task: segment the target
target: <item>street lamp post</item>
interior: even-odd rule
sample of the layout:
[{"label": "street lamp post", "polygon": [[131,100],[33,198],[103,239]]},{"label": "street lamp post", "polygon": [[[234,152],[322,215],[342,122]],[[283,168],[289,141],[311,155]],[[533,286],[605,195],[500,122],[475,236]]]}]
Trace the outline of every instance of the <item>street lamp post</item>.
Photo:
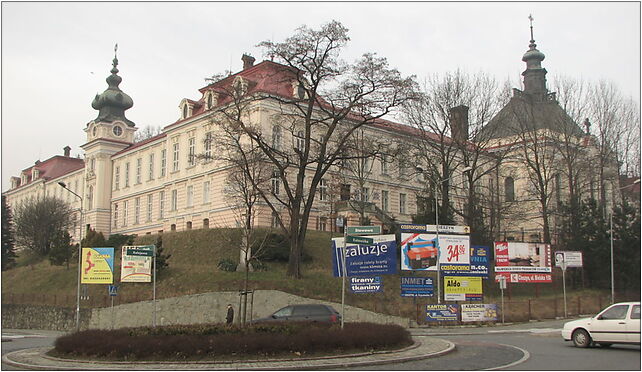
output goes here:
[{"label": "street lamp post", "polygon": [[83,199],[81,196],[70,190],[64,182],[61,181],[57,183],[65,189],[80,199],[80,210],[79,208],[80,216],[80,228],[79,239],[78,262],[77,290],[76,316],[76,332],[80,331],[80,294],[81,272],[82,240],[83,230]]},{"label": "street lamp post", "polygon": [[[448,177],[450,178],[443,179],[436,181],[431,181],[435,190],[435,211],[436,237],[437,259],[437,303],[441,305],[441,281],[440,258],[439,235],[439,214],[438,207],[437,190],[437,186],[441,185],[455,176]],[[462,174],[470,171],[473,167],[466,167],[461,170]],[[423,173],[424,171],[422,168],[417,166],[416,169],[418,172]]]}]

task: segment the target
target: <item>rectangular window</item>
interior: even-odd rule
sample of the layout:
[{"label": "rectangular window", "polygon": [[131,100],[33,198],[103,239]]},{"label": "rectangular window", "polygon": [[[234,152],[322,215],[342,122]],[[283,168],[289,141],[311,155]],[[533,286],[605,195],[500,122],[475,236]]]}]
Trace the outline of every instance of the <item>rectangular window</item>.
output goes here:
[{"label": "rectangular window", "polygon": [[173,211],[177,210],[177,190],[172,190],[171,201],[171,210]]},{"label": "rectangular window", "polygon": [[180,144],[176,143],[174,144],[173,145],[173,171],[178,171],[179,169],[179,145]]},{"label": "rectangular window", "polygon": [[154,176],[154,153],[150,153],[152,154],[149,154],[149,167],[148,176],[148,180],[153,180]]},{"label": "rectangular window", "polygon": [[321,217],[319,221],[319,230],[322,231],[326,231],[327,225],[327,218],[325,217]]},{"label": "rectangular window", "polygon": [[204,152],[206,160],[210,160],[211,159],[212,139],[212,132],[207,132],[205,137],[204,146]]},{"label": "rectangular window", "polygon": [[203,204],[208,203],[210,202],[209,197],[210,181],[205,181],[203,184]]},{"label": "rectangular window", "polygon": [[327,199],[327,185],[325,180],[321,179],[319,183],[319,200],[322,201],[326,201]]},{"label": "rectangular window", "polygon": [[153,194],[149,194],[147,198],[147,216],[146,221],[149,222],[152,220],[153,201]]},{"label": "rectangular window", "polygon": [[388,174],[388,156],[384,154],[382,154],[381,159],[381,174],[386,175]]},{"label": "rectangular window", "polygon": [[125,165],[125,187],[128,187],[129,185],[129,178],[130,164],[128,161]]},{"label": "rectangular window", "polygon": [[349,184],[343,184],[341,185],[340,194],[340,200],[345,201],[350,200],[351,194],[351,185]]},{"label": "rectangular window", "polygon": [[135,213],[134,224],[139,224],[140,210],[140,197],[136,197],[138,198],[135,198]]},{"label": "rectangular window", "polygon": [[274,196],[275,195],[279,195],[280,189],[280,182],[278,174],[279,173],[275,170],[273,173],[271,181],[271,190]]},{"label": "rectangular window", "polygon": [[123,221],[122,226],[127,226],[128,212],[128,201],[124,201],[123,204]]},{"label": "rectangular window", "polygon": [[382,210],[386,212],[389,210],[389,192],[386,190],[382,190]]},{"label": "rectangular window", "polygon": [[116,228],[117,228],[118,214],[118,203],[116,203],[114,204],[113,221],[113,227]]},{"label": "rectangular window", "polygon": [[187,187],[187,207],[192,207],[193,205],[193,186],[191,185]]},{"label": "rectangular window", "polygon": [[166,161],[167,163],[166,154],[166,149],[162,149],[164,150],[161,150],[161,177],[164,177],[166,173]]},{"label": "rectangular window", "polygon": [[406,194],[400,193],[399,196],[399,210],[400,214],[406,214]]},{"label": "rectangular window", "polygon": [[120,167],[118,166],[115,167],[114,184],[114,189],[117,190],[119,189],[120,177]]},{"label": "rectangular window", "polygon": [[164,217],[164,204],[165,206],[164,199],[165,191],[160,191],[159,196],[159,219],[165,218]]},{"label": "rectangular window", "polygon": [[142,173],[142,158],[138,158],[137,160],[136,167],[136,184],[140,184],[141,183]]},{"label": "rectangular window", "polygon": [[192,167],[195,163],[195,148],[196,138],[192,137],[188,139],[188,165]]},{"label": "rectangular window", "polygon": [[305,136],[303,131],[298,131],[295,136],[295,148],[300,151],[303,151],[305,144]]},{"label": "rectangular window", "polygon": [[361,200],[361,201],[365,202],[369,202],[370,191],[368,187],[363,187],[362,191]]}]

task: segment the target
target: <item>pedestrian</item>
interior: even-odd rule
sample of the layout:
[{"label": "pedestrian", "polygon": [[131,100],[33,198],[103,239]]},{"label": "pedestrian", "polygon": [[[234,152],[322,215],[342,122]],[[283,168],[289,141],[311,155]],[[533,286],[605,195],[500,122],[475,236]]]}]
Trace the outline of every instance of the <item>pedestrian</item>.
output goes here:
[{"label": "pedestrian", "polygon": [[231,325],[233,323],[234,315],[234,310],[231,304],[228,304],[227,307],[226,323],[227,325]]}]

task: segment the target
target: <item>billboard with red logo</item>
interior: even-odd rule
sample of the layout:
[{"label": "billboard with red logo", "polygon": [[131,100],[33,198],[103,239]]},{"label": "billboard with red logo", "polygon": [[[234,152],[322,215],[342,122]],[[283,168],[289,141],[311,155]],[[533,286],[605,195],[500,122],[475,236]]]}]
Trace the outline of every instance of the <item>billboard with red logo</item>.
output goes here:
[{"label": "billboard with red logo", "polygon": [[437,271],[437,249],[439,249],[439,261],[442,266],[447,265],[454,270],[458,268],[454,266],[462,266],[462,270],[465,269],[470,270],[470,240],[468,235],[451,235],[439,234],[439,241],[437,244],[437,235],[432,233],[401,233],[401,270],[412,270]]},{"label": "billboard with red logo", "polygon": [[548,273],[512,273],[505,272],[501,273],[495,273],[495,281],[499,283],[499,278],[502,277],[506,278],[507,283],[552,283],[552,274]]},{"label": "billboard with red logo", "polygon": [[546,273],[552,272],[551,251],[550,244],[536,243],[506,242],[495,242],[495,272]]}]

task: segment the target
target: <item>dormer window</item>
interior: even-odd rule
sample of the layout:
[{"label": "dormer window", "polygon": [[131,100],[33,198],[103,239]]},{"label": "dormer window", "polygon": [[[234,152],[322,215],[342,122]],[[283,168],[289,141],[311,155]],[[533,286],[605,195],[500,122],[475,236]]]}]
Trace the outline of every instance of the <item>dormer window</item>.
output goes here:
[{"label": "dormer window", "polygon": [[192,115],[193,105],[188,99],[183,99],[180,104],[179,107],[181,110],[181,119],[185,119],[191,116]]},{"label": "dormer window", "polygon": [[213,108],[217,103],[218,95],[215,93],[211,91],[208,91],[205,96],[205,99],[206,107],[208,110]]},{"label": "dormer window", "polygon": [[33,168],[32,171],[32,179],[35,180],[39,177],[39,170],[35,168]]},{"label": "dormer window", "polygon": [[293,83],[292,81],[292,92],[293,96],[300,99],[304,99],[308,97],[305,85],[303,82],[298,81],[294,81]]},{"label": "dormer window", "polygon": [[248,85],[247,80],[240,76],[238,76],[234,79],[233,84],[234,92],[236,96],[241,96],[247,93],[247,87]]}]

